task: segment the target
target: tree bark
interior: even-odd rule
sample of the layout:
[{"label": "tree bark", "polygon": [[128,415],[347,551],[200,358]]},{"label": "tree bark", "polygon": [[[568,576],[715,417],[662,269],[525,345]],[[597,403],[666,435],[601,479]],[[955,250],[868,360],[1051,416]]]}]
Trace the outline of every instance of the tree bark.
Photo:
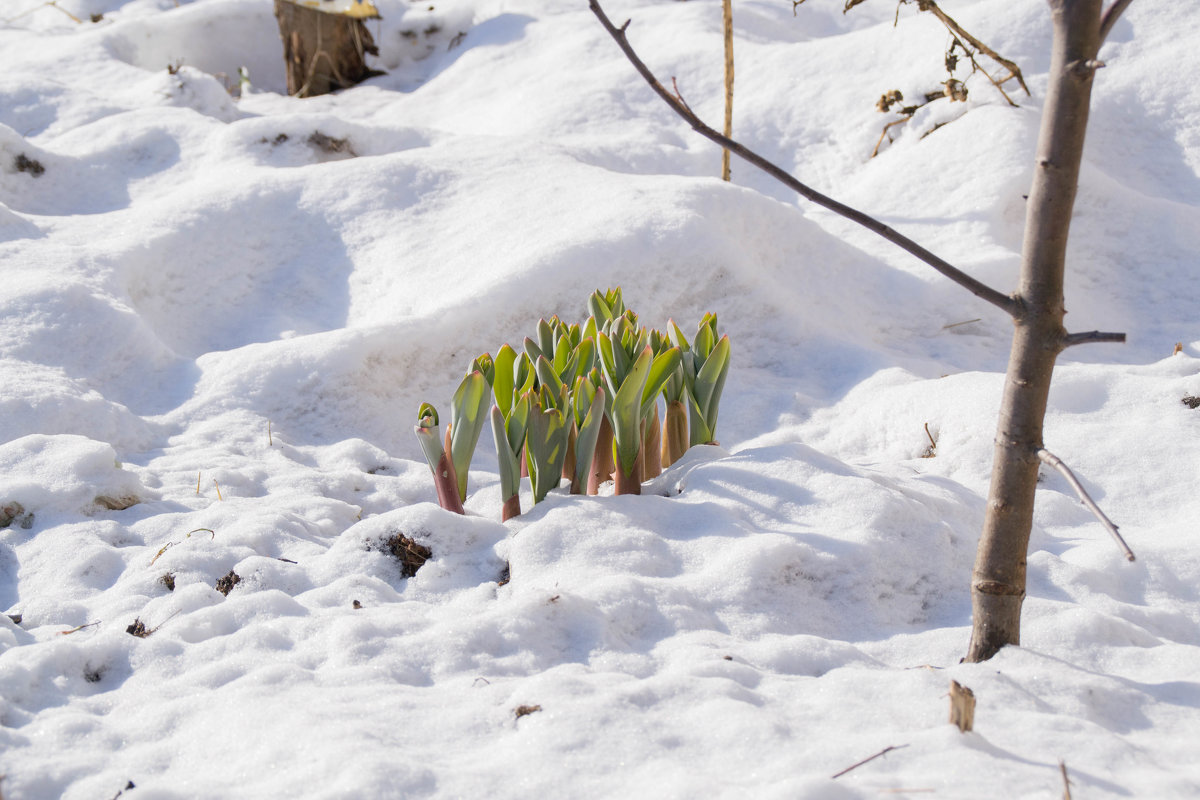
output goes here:
[{"label": "tree bark", "polygon": [[1026,560],[1031,527],[1045,412],[1055,359],[1065,346],[1063,283],[1068,232],[1078,181],[1100,36],[1101,0],[1050,0],[1054,32],[1050,76],[1039,137],[1034,181],[1028,200],[1020,279],[1016,295],[1015,330],[995,440],[994,461],[987,511],[974,567],[972,584],[973,628],[966,661],[986,661],[1004,646],[1020,644],[1020,615],[1026,588]]}]

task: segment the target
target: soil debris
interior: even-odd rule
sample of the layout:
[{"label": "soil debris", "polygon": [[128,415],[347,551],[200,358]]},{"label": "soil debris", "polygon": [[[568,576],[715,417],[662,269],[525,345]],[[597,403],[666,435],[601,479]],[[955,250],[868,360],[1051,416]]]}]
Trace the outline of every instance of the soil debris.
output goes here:
[{"label": "soil debris", "polygon": [[215,586],[216,590],[227,597],[232,590],[242,579],[235,571],[231,570],[228,574],[218,580]]},{"label": "soil debris", "polygon": [[381,549],[396,558],[400,563],[402,577],[409,578],[414,577],[418,569],[433,556],[430,548],[420,544],[413,539],[401,533],[396,532],[383,540]]},{"label": "soil debris", "polygon": [[14,162],[14,167],[17,172],[25,172],[36,178],[41,176],[45,172],[45,168],[40,162],[35,159],[31,159],[22,153],[15,157]]},{"label": "soil debris", "polygon": [[108,510],[118,511],[127,509],[140,502],[139,498],[131,496],[114,497],[103,495],[96,497],[93,502],[97,507]]},{"label": "soil debris", "polygon": [[24,507],[19,502],[13,501],[6,503],[0,503],[0,529],[6,528],[14,524],[23,529],[29,529],[33,526],[34,516],[32,513],[27,513]]},{"label": "soil debris", "polygon": [[348,139],[332,137],[315,130],[308,138],[308,144],[326,153],[335,154],[340,154],[345,153],[352,157],[357,156]]}]

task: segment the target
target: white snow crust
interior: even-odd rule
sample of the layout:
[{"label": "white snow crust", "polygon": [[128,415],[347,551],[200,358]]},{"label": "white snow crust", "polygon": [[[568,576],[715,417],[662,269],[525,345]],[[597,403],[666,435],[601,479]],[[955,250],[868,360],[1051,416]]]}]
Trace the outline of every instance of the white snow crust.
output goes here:
[{"label": "white snow crust", "polygon": [[[267,0],[2,0],[0,33],[0,507],[20,508],[0,531],[0,789],[3,800],[222,798],[1062,798],[1064,761],[1076,799],[1200,797],[1200,411],[1180,402],[1200,389],[1200,17],[1185,3],[1134,2],[1102,50],[1068,257],[1068,328],[1128,332],[1127,344],[1074,347],[1061,356],[1046,422],[1046,445],[1075,469],[1139,556],[1128,564],[1059,474],[1046,470],[1038,495],[1021,641],[984,664],[961,664],[970,632],[970,573],[983,516],[1011,327],[1007,317],[907,256],[735,160],[733,182],[719,181],[720,153],[653,96],[581,0],[379,0],[377,76],[350,90],[307,100],[286,97],[280,36]],[[1042,0],[945,0],[944,10],[1023,69],[1032,94],[1011,106],[978,74],[966,103],[931,103],[869,159],[885,121],[873,103],[890,88],[916,98],[942,81],[946,31],[928,14],[876,0],[843,12],[839,0],[737,0],[735,136],[819,190],[871,213],[1002,292],[1014,290],[1049,62],[1050,12]],[[540,317],[582,320],[590,291],[619,285],[644,322],[659,326],[716,312],[734,352],[715,446],[696,447],[636,496],[572,497],[562,488],[505,525],[490,432],[476,451],[465,518],[441,510],[412,428],[421,401],[443,410],[472,356],[529,335]],[[714,124],[723,109],[720,1],[606,0],[651,68]],[[382,543],[399,532],[432,549],[433,558],[408,579]],[[975,731],[964,734],[946,721],[952,678],[977,695]],[[887,747],[898,748],[835,779],[833,774]],[[232,570],[242,579],[226,596],[214,587]]]}]

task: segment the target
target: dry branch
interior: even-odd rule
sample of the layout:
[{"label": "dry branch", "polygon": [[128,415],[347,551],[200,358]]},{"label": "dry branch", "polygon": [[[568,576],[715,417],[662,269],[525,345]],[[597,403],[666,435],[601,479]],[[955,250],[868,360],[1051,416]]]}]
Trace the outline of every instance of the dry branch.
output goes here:
[{"label": "dry branch", "polygon": [[[724,53],[725,57],[724,72],[725,102],[724,135],[728,137],[732,137],[734,69],[733,36],[732,0],[723,0]],[[726,147],[722,152],[722,180],[731,181],[730,152]]]},{"label": "dry branch", "polygon": [[[1020,68],[1013,62],[1003,57],[965,30],[954,20],[950,17],[932,0],[919,0],[919,10],[929,10],[951,31],[953,35],[967,41],[978,51],[984,53],[996,62],[1009,70],[1009,75],[998,81],[992,78],[990,74],[979,68],[1000,91],[1011,104],[1015,105],[999,86],[1011,79],[1015,78],[1028,97],[1030,93],[1024,81]],[[974,65],[975,62],[969,51],[964,47]]]},{"label": "dry branch", "polygon": [[776,165],[732,139],[719,133],[701,121],[678,95],[672,94],[661,84],[632,48],[625,34],[630,22],[626,21],[619,29],[612,23],[596,0],[589,0],[589,6],[626,56],[655,92],[698,133],[762,170],[810,201],[862,226],[891,242],[982,299],[1013,315],[1018,313],[1018,305],[1015,299],[992,288],[963,272],[897,231],[868,215],[818,192],[798,180]]},{"label": "dry branch", "polygon": [[1065,761],[1060,760],[1059,765],[1063,781],[1064,790],[1063,795],[1063,800],[1072,800],[1069,777]]},{"label": "dry branch", "polygon": [[908,747],[908,743],[897,746],[889,746],[878,752],[860,761],[855,763],[831,776],[831,779],[836,779],[859,767],[864,765],[875,759],[883,756],[889,752]]},{"label": "dry branch", "polygon": [[1057,456],[1042,448],[1037,453],[1040,460],[1058,471],[1068,482],[1075,491],[1085,506],[1092,512],[1113,538],[1129,562],[1135,561],[1135,555],[1121,536],[1116,525],[1109,519],[1092,499],[1067,465]]},{"label": "dry branch", "polygon": [[1127,334],[1120,333],[1095,331],[1067,334],[1063,340],[1063,344],[1064,348],[1080,344],[1091,343],[1125,343]]},{"label": "dry branch", "polygon": [[1103,14],[1100,27],[1100,40],[1102,44],[1107,38],[1116,22],[1126,9],[1131,4],[1132,0],[1115,0]]}]

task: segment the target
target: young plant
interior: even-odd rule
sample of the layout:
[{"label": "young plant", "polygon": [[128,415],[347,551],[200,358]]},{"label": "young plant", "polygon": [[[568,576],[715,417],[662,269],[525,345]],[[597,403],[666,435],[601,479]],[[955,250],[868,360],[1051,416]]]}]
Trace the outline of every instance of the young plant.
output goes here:
[{"label": "young plant", "polygon": [[[662,428],[658,405],[658,397],[660,393],[657,389],[654,394],[646,398],[643,407],[644,430],[643,437],[643,479],[648,480],[656,477],[662,473]],[[656,357],[669,350],[672,346],[667,336],[656,330],[650,330],[648,343]],[[678,366],[668,379],[668,383],[678,372]]]},{"label": "young plant", "polygon": [[461,382],[453,397],[450,420],[446,435],[446,449],[449,453],[457,479],[457,489],[460,500],[465,501],[469,466],[480,435],[486,420],[491,390],[487,380],[481,370],[473,369]]},{"label": "young plant", "polygon": [[690,358],[690,344],[673,320],[669,320],[670,337],[674,344],[680,348],[682,356],[680,365],[664,384],[663,394],[666,405],[666,413],[663,428],[661,451],[661,465],[664,469],[679,460],[689,447],[687,416],[687,403],[685,397],[684,369]]},{"label": "young plant", "polygon": [[[604,396],[604,408],[600,419],[587,482],[587,494],[592,495],[598,494],[600,485],[612,478],[615,471],[615,462],[613,445],[612,409],[613,395],[611,388]],[[602,387],[606,381],[599,367],[594,367],[586,377],[591,386]]]},{"label": "young plant", "polygon": [[715,444],[715,433],[719,403],[728,372],[730,357],[730,344],[728,336],[724,335],[717,339],[717,316],[709,312],[702,318],[690,353],[683,360],[683,376],[689,407],[690,445]]},{"label": "young plant", "polygon": [[626,311],[620,287],[607,289],[603,295],[598,289],[588,298],[588,309],[591,316],[595,321],[595,332],[608,332],[616,319],[624,315]]},{"label": "young plant", "polygon": [[656,396],[680,362],[682,352],[675,346],[656,357],[648,343],[649,333],[644,329],[636,332],[625,316],[614,321],[610,333],[601,333],[598,346],[604,377],[608,388],[613,394],[611,417],[613,432],[613,447],[616,464],[615,481],[617,494],[640,494],[645,423],[651,407],[656,408]]},{"label": "young plant", "polygon": [[572,494],[582,494],[587,487],[594,455],[602,424],[606,417],[606,393],[603,386],[599,385],[600,376],[596,374],[596,382],[587,376],[577,376],[571,398],[571,406],[575,436],[574,459],[570,474]]},{"label": "young plant", "polygon": [[502,521],[520,515],[519,487],[524,463],[524,444],[529,418],[529,400],[524,396],[534,388],[535,376],[527,354],[518,355],[509,345],[504,344],[495,356],[492,387],[496,402],[491,411],[491,421],[499,465],[503,506]]},{"label": "young plant", "polygon": [[[556,317],[552,319],[554,341],[552,347],[552,354],[544,352],[537,357],[535,366],[539,385],[549,386],[556,396],[566,389],[569,393],[580,377],[592,370],[596,360],[595,340],[593,336],[581,338],[582,332],[578,325],[569,326],[562,323]],[[563,467],[563,478],[573,479],[577,463],[576,444],[578,429],[572,418],[568,434],[568,448]],[[531,345],[528,339],[526,345],[528,354]],[[543,332],[543,327],[539,324],[539,337]]]},{"label": "young plant", "polygon": [[499,407],[494,405],[491,411],[491,423],[498,456],[502,501],[502,521],[506,521],[521,514],[519,494],[521,474],[521,466],[519,456],[524,445],[530,413],[528,396],[519,399],[512,408],[509,418],[505,419]]},{"label": "young plant", "polygon": [[567,447],[567,434],[569,427],[566,388],[556,397],[550,387],[543,385],[538,391],[525,393],[530,405],[529,420],[526,435],[525,450],[534,503],[540,503],[551,490],[557,487],[562,477],[562,469]]},{"label": "young plant", "polygon": [[457,479],[453,462],[446,452],[438,432],[439,421],[437,411],[431,404],[423,403],[419,408],[417,424],[414,429],[423,452],[433,474],[439,505],[446,510],[460,514],[466,514],[459,494]]}]

